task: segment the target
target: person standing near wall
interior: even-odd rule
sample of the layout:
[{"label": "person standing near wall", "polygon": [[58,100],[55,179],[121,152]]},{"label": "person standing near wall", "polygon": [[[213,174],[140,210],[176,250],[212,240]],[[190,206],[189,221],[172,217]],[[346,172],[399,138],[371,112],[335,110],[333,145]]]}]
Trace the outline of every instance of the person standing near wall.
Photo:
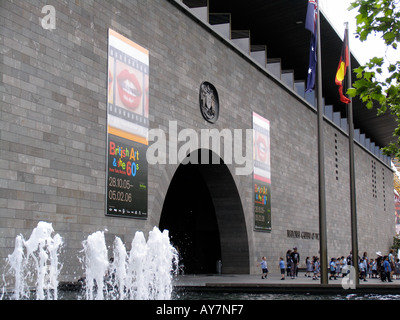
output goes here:
[{"label": "person standing near wall", "polygon": [[311,277],[311,272],[312,274],[313,268],[312,263],[309,257],[307,257],[305,261],[306,265],[306,271],[305,276]]},{"label": "person standing near wall", "polygon": [[279,266],[281,274],[281,280],[285,280],[285,263],[283,258],[281,257],[280,256]]},{"label": "person standing near wall", "polygon": [[381,280],[384,281],[386,281],[387,278],[388,282],[392,282],[391,277],[391,269],[388,256],[386,256],[382,259],[384,259],[383,266],[385,276],[385,280]]},{"label": "person standing near wall", "polygon": [[329,280],[332,280],[332,276],[333,277],[335,281],[336,279],[336,260],[335,258],[331,258],[330,265],[329,263],[330,267],[330,275]]},{"label": "person standing near wall", "polygon": [[262,273],[261,279],[267,279],[268,272],[267,261],[265,256],[263,256],[261,261],[259,265],[260,267],[261,265]]},{"label": "person standing near wall", "polygon": [[391,278],[392,278],[395,271],[395,258],[393,252],[394,252],[393,249],[390,249],[388,257],[388,260],[391,268],[390,277]]},{"label": "person standing near wall", "polygon": [[289,249],[286,254],[286,264],[287,276],[290,276],[291,274],[292,259],[291,254],[293,252]]},{"label": "person standing near wall", "polygon": [[314,275],[313,280],[318,280],[320,275],[320,265],[319,258],[317,257],[315,257],[313,263],[314,271]]},{"label": "person standing near wall", "polygon": [[296,276],[297,277],[298,270],[298,266],[300,261],[300,255],[297,251],[297,247],[295,247],[294,246],[293,251],[291,254],[292,261],[291,272],[291,277],[293,280]]}]

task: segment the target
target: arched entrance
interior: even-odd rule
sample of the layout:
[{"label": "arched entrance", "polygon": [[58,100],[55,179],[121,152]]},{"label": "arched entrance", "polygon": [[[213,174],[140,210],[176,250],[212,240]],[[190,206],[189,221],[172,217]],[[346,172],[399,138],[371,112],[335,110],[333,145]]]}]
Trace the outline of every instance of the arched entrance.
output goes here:
[{"label": "arched entrance", "polygon": [[[235,183],[228,168],[221,159],[221,164],[180,164],[176,171],[169,187],[162,210],[159,226],[161,230],[168,228],[172,243],[179,249],[185,268],[185,273],[191,274],[208,273],[215,273],[218,259],[222,261],[222,273],[249,273],[249,256],[248,241],[243,209]],[[211,156],[217,156],[210,151],[203,148],[202,152],[207,152],[211,163]]]}]

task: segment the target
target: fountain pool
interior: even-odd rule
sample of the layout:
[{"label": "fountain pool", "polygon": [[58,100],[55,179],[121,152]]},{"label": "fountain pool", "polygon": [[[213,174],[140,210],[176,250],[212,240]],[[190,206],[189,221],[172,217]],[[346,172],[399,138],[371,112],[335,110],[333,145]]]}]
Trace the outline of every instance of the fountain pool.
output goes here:
[{"label": "fountain pool", "polygon": [[175,276],[178,270],[178,257],[177,252],[171,244],[167,229],[162,232],[156,227],[149,232],[147,242],[143,232],[136,232],[132,241],[129,253],[120,237],[115,237],[112,247],[108,250],[106,245],[104,231],[97,231],[88,236],[82,243],[82,250],[77,253],[84,271],[83,286],[74,286],[73,290],[64,290],[64,285],[60,286],[58,278],[62,269],[60,253],[64,243],[63,239],[60,235],[55,233],[51,223],[41,221],[33,230],[29,239],[25,240],[21,234],[16,237],[14,251],[6,258],[5,269],[2,278],[3,282],[0,299],[19,300],[169,300],[324,300],[400,300],[400,295],[396,294],[332,294],[322,295],[312,294],[244,293],[237,292],[213,293],[189,291],[174,289]]},{"label": "fountain pool", "polygon": [[[82,243],[83,248],[81,252],[84,256],[80,259],[84,272],[84,299],[91,300],[101,300],[105,299],[116,300],[171,300],[173,286],[172,281],[173,274],[177,271],[177,252],[170,242],[167,229],[162,232],[155,226],[149,233],[147,242],[142,231],[136,232],[131,245],[131,249],[128,253],[125,246],[119,237],[115,238],[111,254],[111,260],[105,242],[104,231],[97,231],[90,235]],[[41,221],[33,230],[29,239],[25,240],[21,234],[16,237],[14,251],[6,259],[6,270],[2,278],[4,283],[0,298],[18,300],[30,299],[45,300],[55,300],[59,299],[58,286],[58,279],[62,266],[60,262],[60,250],[63,244],[62,236],[55,234],[51,223]],[[5,280],[11,278],[10,284]]]}]

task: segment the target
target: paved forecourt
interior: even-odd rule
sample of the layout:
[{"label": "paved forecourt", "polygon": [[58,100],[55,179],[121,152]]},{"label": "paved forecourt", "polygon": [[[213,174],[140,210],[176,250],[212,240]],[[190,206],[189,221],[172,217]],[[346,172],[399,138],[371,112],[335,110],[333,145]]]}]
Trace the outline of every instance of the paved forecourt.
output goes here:
[{"label": "paved forecourt", "polygon": [[240,275],[236,274],[216,275],[181,275],[176,277],[174,281],[174,286],[179,289],[198,291],[212,291],[229,292],[233,291],[238,292],[262,292],[293,293],[302,292],[323,294],[324,293],[357,293],[361,292],[366,293],[385,293],[400,294],[400,279],[389,282],[383,282],[379,279],[371,278],[365,282],[361,281],[356,289],[345,289],[348,284],[342,277],[330,280],[327,285],[322,285],[320,280],[315,280],[311,277],[306,277],[304,272],[300,272],[297,278],[293,279],[285,276],[285,280],[281,280],[281,275],[276,273],[270,273],[266,279],[261,279],[261,274],[257,275]]}]

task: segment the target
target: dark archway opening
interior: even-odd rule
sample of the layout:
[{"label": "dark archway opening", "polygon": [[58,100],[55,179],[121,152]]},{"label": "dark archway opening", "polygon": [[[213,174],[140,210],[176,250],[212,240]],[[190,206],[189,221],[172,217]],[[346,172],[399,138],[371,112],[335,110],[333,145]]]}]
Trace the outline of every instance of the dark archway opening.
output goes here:
[{"label": "dark archway opening", "polygon": [[[246,225],[242,206],[237,188],[229,169],[217,155],[209,150],[201,149],[201,152],[195,151],[196,164],[180,164],[172,179],[164,202],[159,225],[160,230],[168,229],[171,241],[180,252],[185,274],[194,274],[217,273],[217,260],[222,260],[222,273],[249,273],[249,251]],[[215,164],[217,157],[221,163]],[[194,159],[193,152],[189,158]],[[200,158],[196,156],[201,154],[202,164]],[[203,163],[205,158],[207,163]]]},{"label": "dark archway opening", "polygon": [[189,163],[186,165],[180,165],[175,174],[171,182],[164,204],[160,222],[160,230],[168,229],[172,243],[179,251],[184,267],[184,272],[190,274],[216,273],[216,262],[221,259],[221,250],[219,232],[214,206],[207,186],[199,170],[199,165]]}]

